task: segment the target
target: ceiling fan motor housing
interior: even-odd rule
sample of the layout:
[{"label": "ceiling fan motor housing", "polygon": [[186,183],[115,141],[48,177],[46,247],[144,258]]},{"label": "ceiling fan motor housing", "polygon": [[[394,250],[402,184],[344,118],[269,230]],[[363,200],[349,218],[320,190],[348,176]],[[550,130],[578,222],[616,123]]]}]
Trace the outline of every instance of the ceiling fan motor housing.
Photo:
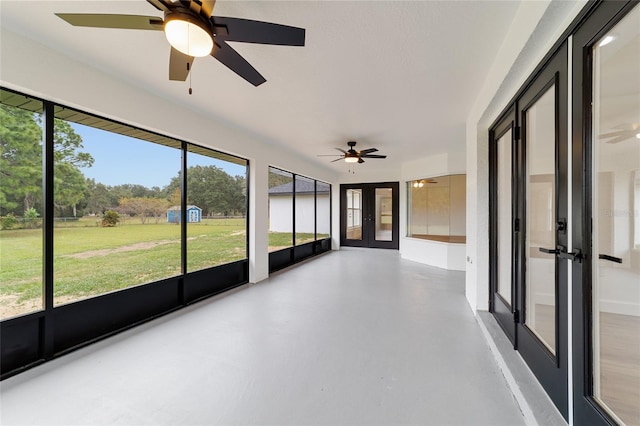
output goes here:
[{"label": "ceiling fan motor housing", "polygon": [[178,4],[169,10],[165,11],[164,16],[165,21],[177,19],[189,22],[199,26],[207,31],[212,34],[214,33],[213,28],[211,21],[200,14],[194,12],[188,8]]}]

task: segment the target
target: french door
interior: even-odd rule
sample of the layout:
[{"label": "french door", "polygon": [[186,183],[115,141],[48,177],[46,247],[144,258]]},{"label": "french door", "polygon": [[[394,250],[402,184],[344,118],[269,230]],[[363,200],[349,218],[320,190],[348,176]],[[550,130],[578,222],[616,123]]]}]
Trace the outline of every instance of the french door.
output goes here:
[{"label": "french door", "polygon": [[572,232],[574,252],[581,254],[581,262],[573,263],[573,329],[574,423],[596,425],[619,424],[640,425],[640,4],[636,2],[602,2],[574,35],[573,60],[573,215],[577,223]]},{"label": "french door", "polygon": [[517,320],[518,350],[564,417],[568,419],[568,324],[567,320],[568,280],[568,264],[570,256],[568,252],[568,140],[567,131],[568,49],[565,43],[518,100],[518,119],[521,129],[520,161],[518,179],[518,217],[521,224],[518,235],[518,267],[516,279],[520,310]]},{"label": "french door", "polygon": [[490,270],[491,292],[491,309],[497,320],[547,392],[562,415],[568,419],[568,325],[567,321],[568,271],[568,201],[567,74],[568,48],[565,42],[518,98],[515,103],[492,128],[490,145],[491,177],[491,216],[490,229],[491,265]]},{"label": "french door", "polygon": [[345,184],[341,185],[340,198],[340,209],[341,213],[340,226],[340,242],[342,246],[348,246],[399,249],[399,182],[377,183]]}]

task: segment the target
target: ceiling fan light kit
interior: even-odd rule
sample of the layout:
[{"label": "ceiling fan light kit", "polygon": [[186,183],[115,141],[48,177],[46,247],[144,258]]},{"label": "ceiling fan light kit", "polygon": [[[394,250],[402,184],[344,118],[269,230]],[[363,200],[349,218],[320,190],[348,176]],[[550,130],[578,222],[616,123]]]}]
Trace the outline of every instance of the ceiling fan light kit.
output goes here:
[{"label": "ceiling fan light kit", "polygon": [[212,33],[205,23],[198,19],[184,13],[176,12],[166,14],[164,22],[164,29],[165,35],[169,43],[176,49],[186,55],[196,57],[202,57],[210,55],[213,49],[214,42]]}]

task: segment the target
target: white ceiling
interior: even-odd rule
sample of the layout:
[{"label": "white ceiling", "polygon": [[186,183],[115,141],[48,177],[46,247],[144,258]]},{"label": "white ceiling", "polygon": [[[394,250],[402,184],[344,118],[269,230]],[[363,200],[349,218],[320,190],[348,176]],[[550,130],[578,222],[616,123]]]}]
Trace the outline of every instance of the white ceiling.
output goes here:
[{"label": "white ceiling", "polygon": [[268,80],[256,89],[211,57],[197,59],[192,70],[193,95],[188,95],[188,83],[168,81],[169,45],[161,32],[73,27],[55,16],[53,12],[82,13],[115,13],[163,16],[144,0],[112,1],[1,1],[0,7],[2,26],[184,107],[192,109],[257,135],[281,148],[296,150],[324,164],[332,159],[315,155],[335,153],[334,147],[345,147],[348,140],[358,140],[358,148],[377,147],[388,160],[368,160],[364,168],[377,161],[385,161],[387,166],[416,158],[447,152],[463,152],[465,148],[465,120],[520,3],[515,1],[217,1],[213,15],[249,18],[306,28],[306,47],[268,46],[236,43],[232,45]]}]

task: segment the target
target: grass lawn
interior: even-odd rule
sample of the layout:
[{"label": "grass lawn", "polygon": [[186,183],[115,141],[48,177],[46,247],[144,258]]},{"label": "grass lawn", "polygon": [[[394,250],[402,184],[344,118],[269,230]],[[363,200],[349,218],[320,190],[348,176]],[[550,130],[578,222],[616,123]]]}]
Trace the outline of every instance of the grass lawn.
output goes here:
[{"label": "grass lawn", "polygon": [[[180,226],[163,222],[157,224],[152,221],[144,224],[131,220],[112,228],[97,227],[95,218],[83,218],[77,221],[61,223],[57,222],[54,231],[54,304],[60,304],[170,277],[181,274],[180,253]],[[42,229],[0,230],[0,319],[40,309],[42,296]],[[202,223],[187,224],[187,271],[194,271],[247,258],[245,224],[244,219],[205,219]],[[269,252],[291,246],[292,233],[269,233]],[[313,234],[297,234],[296,244],[313,241]]]},{"label": "grass lawn", "polygon": [[[292,241],[292,233],[274,232],[269,232],[269,252],[277,251],[278,250],[293,246]],[[314,241],[314,233],[296,233],[296,245],[300,245]],[[328,238],[331,236],[328,234],[318,234],[318,240]]]},{"label": "grass lawn", "polygon": [[[76,222],[68,222],[54,228],[54,296],[56,304],[63,303],[173,276],[180,274],[180,225],[148,222],[144,225],[131,220],[112,228],[97,227],[94,218],[84,218]],[[42,229],[24,229],[0,231],[0,318],[24,312],[19,306],[40,306],[42,294]],[[188,271],[193,271],[246,258],[246,246],[245,223],[242,219],[206,219],[198,224],[187,224],[187,245]]]}]

